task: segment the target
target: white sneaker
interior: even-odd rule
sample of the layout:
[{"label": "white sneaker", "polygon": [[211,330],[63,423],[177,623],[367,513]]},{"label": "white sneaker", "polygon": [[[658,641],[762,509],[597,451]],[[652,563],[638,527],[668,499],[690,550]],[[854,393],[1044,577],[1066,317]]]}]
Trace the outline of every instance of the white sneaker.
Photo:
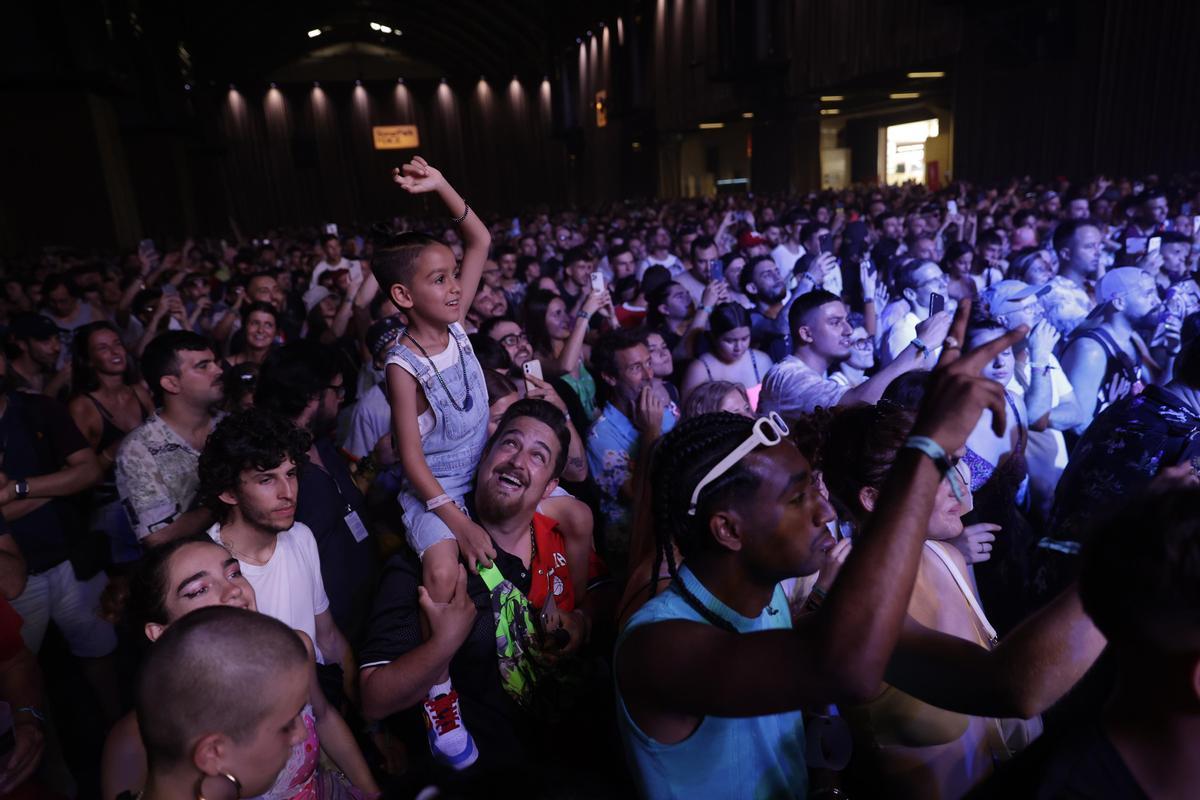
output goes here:
[{"label": "white sneaker", "polygon": [[478,758],[478,751],[472,737],[463,725],[457,691],[453,690],[424,702],[425,719],[430,747],[435,760],[456,770],[462,770],[472,765]]}]

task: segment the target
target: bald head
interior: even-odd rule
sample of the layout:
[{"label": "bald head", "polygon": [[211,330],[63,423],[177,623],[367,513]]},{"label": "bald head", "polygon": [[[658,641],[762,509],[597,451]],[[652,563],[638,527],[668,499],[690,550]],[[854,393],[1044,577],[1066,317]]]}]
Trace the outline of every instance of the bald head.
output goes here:
[{"label": "bald head", "polygon": [[138,680],[136,702],[137,720],[151,766],[168,767],[187,760],[198,739],[217,732],[239,742],[249,737],[277,701],[278,679],[290,669],[307,669],[308,654],[298,635],[278,620],[265,615],[229,606],[212,606],[196,610],[175,622],[151,648]]}]

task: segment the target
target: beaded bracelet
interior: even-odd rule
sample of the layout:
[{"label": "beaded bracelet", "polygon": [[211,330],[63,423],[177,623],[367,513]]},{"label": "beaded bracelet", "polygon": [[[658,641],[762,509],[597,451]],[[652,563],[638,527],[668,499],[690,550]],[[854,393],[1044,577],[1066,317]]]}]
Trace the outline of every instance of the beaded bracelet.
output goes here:
[{"label": "beaded bracelet", "polygon": [[451,219],[454,224],[461,224],[466,218],[471,209],[469,205],[464,200],[464,211],[461,216],[455,217]]}]

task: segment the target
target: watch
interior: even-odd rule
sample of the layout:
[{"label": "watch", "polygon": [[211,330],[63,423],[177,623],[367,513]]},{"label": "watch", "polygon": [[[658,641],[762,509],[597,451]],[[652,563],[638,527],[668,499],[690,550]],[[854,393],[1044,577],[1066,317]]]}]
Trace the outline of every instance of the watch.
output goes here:
[{"label": "watch", "polygon": [[27,498],[30,492],[28,481],[24,479],[17,481],[14,485],[14,491],[17,499],[22,499]]}]

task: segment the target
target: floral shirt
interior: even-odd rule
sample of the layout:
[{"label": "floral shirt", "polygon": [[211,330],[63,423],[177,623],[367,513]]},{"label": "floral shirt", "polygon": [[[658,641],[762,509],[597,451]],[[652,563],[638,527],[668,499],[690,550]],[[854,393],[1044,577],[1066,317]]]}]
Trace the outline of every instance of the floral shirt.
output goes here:
[{"label": "floral shirt", "polygon": [[1142,394],[1116,402],[1095,420],[1080,439],[1058,484],[1050,528],[1052,535],[1039,543],[1039,547],[1064,552],[1077,552],[1092,525],[1114,507],[1145,487],[1162,468],[1200,457],[1200,416],[1173,394],[1159,386],[1150,386]]},{"label": "floral shirt", "polygon": [[[635,466],[634,462],[640,445],[640,432],[622,412],[609,403],[604,408],[590,430],[587,439],[587,455],[589,471],[601,493],[601,508],[605,526],[605,543],[610,550],[625,552],[629,546],[631,516],[629,501],[622,496],[622,489],[627,484]],[[680,413],[676,405],[672,403],[664,408],[661,430],[664,434],[671,430],[679,419]]]}]

